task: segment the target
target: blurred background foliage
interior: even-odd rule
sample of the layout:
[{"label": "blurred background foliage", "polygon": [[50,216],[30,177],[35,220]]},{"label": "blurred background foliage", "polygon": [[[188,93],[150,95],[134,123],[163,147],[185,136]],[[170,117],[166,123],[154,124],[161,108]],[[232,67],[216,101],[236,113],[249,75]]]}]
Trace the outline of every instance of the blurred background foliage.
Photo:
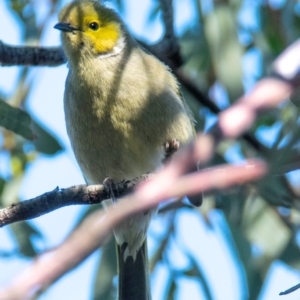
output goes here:
[{"label": "blurred background foliage", "polygon": [[[300,270],[299,226],[300,222],[300,185],[298,169],[299,163],[299,112],[300,96],[296,92],[290,99],[279,107],[261,115],[249,133],[259,141],[261,147],[255,147],[244,139],[223,141],[216,149],[211,165],[229,162],[234,162],[251,157],[262,157],[270,163],[270,175],[258,183],[206,195],[203,207],[193,210],[204,217],[209,227],[209,215],[212,210],[221,210],[226,218],[230,232],[229,240],[233,242],[234,254],[246,274],[248,294],[245,298],[253,300],[258,298],[271,265],[278,260],[295,269]],[[198,18],[178,38],[184,63],[182,69],[204,94],[222,110],[231,105],[258,80],[270,72],[272,62],[283,50],[300,36],[300,2],[293,0],[280,1],[206,0],[193,0]],[[0,204],[3,208],[19,200],[19,190],[26,173],[26,168],[42,153],[52,157],[64,149],[51,130],[26,112],[26,104],[35,79],[35,74],[30,67],[20,67],[17,86],[12,94],[7,95],[0,91],[0,151],[5,152],[10,162],[10,174],[8,178],[0,178]],[[182,252],[189,261],[189,267],[175,271],[168,259],[168,249],[172,239],[176,239],[175,231],[177,225],[173,222],[181,209],[163,211],[158,215],[165,229],[163,234],[159,236],[159,243],[149,259],[152,272],[162,260],[169,268],[170,275],[164,291],[165,299],[174,299],[177,287],[177,278],[183,276],[200,281],[206,299],[213,299],[207,276],[191,253]],[[23,26],[23,44],[38,45],[45,25],[50,17],[57,14],[61,4],[61,0],[47,0],[51,8],[45,16],[37,18],[36,10],[37,0],[5,0],[10,12]],[[111,240],[103,249],[95,279],[93,295],[95,299],[114,299],[116,294],[115,285],[116,266],[114,245]],[[34,242],[43,239],[43,233],[28,222],[12,224],[10,230],[15,239],[17,252],[24,257],[33,257],[38,254]],[[215,114],[202,104],[182,85],[184,95],[195,115],[198,131],[208,130],[216,118]],[[152,0],[155,4],[149,14],[149,23],[161,13],[159,1]],[[121,11],[126,8],[126,0],[115,1]],[[0,250],[0,254],[4,257],[10,254]],[[82,218],[97,207],[91,207]]]}]

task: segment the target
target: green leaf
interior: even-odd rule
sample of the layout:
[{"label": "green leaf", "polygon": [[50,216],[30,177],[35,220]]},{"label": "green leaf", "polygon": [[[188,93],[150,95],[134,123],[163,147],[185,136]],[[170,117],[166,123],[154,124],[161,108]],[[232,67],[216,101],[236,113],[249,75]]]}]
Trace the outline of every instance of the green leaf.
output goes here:
[{"label": "green leaf", "polygon": [[246,200],[247,198],[243,189],[239,189],[238,193],[235,188],[234,190],[233,188],[232,192],[224,193],[222,195],[218,194],[218,205],[217,207],[223,211],[228,221],[232,224],[238,225],[240,224],[243,217],[243,212],[245,205]]},{"label": "green leaf", "polygon": [[171,300],[175,299],[175,295],[177,286],[175,281],[172,279],[168,289],[166,292],[166,293],[168,296],[167,300]]},{"label": "green leaf", "polygon": [[249,241],[263,250],[262,256],[259,260],[265,260],[264,264],[270,264],[270,260],[278,259],[278,258],[288,243],[292,234],[292,232],[278,212],[272,206],[265,202],[262,198],[258,196],[250,202],[249,200],[245,209],[246,214],[243,221],[244,227],[244,231],[246,234]]},{"label": "green leaf", "polygon": [[162,256],[165,250],[169,240],[169,235],[170,234],[166,235],[160,243],[159,247],[158,248],[155,252],[153,256],[151,258],[149,262],[149,266],[150,272],[154,272],[153,271],[157,263],[162,260]]},{"label": "green leaf", "polygon": [[103,208],[103,207],[101,203],[99,204],[95,204],[88,207],[88,209],[84,209],[83,213],[80,216],[74,228],[75,229],[90,215],[94,212],[100,209],[101,211]]},{"label": "green leaf", "polygon": [[152,23],[157,17],[161,9],[161,6],[159,1],[155,1],[157,2],[155,3],[150,11],[147,22],[150,23]]},{"label": "green leaf", "polygon": [[17,203],[19,200],[18,196],[19,194],[20,189],[23,182],[24,176],[24,172],[19,172],[21,173],[11,178],[3,187],[2,193],[1,196],[1,204],[3,207],[7,207],[13,204],[13,203]]},{"label": "green leaf", "polygon": [[270,110],[263,113],[265,114],[261,114],[255,123],[254,126],[253,130],[255,130],[259,128],[261,126],[267,126],[269,127],[273,125],[277,122],[279,118],[279,114],[277,109],[272,109]]},{"label": "green leaf", "polygon": [[30,4],[30,0],[11,0],[7,2],[10,4],[10,5],[12,9],[13,10],[20,16],[22,16],[23,9],[29,4]]},{"label": "green leaf", "polygon": [[[243,266],[246,274],[248,286],[249,294],[249,299],[253,300],[257,299],[259,295],[263,285],[263,280],[258,268],[257,263],[256,265],[252,256],[251,244],[249,242],[246,238],[244,233],[240,226],[236,226],[236,224],[232,224],[229,222],[228,224],[231,231],[231,236],[229,239],[229,244],[232,244],[232,237],[234,241],[234,245],[232,245],[233,249],[231,250],[233,251],[237,250],[239,259]],[[235,245],[235,250],[234,248]]]},{"label": "green leaf", "polygon": [[[1,201],[1,196],[5,186],[6,182],[1,176],[0,179],[0,199]],[[0,201],[0,205],[1,207],[1,203]]]},{"label": "green leaf", "polygon": [[276,10],[272,9],[269,5],[261,5],[261,21],[262,29],[261,31],[264,37],[268,44],[269,48],[274,56],[279,55],[287,45],[286,42],[286,33],[283,27],[281,12],[282,13],[281,9]]},{"label": "green leaf", "polygon": [[213,298],[209,284],[209,283],[207,280],[207,276],[205,276],[205,273],[200,267],[197,263],[194,257],[188,253],[186,253],[190,260],[192,264],[192,265],[191,269],[184,273],[188,276],[192,276],[195,277],[201,281],[202,288],[205,295],[205,299],[209,300],[213,300]]},{"label": "green leaf", "polygon": [[288,265],[294,268],[300,269],[300,249],[295,240],[295,238],[296,237],[292,236],[288,243],[286,247],[279,258],[282,261]]},{"label": "green leaf", "polygon": [[30,127],[31,122],[31,118],[29,114],[26,112],[18,108],[10,106],[9,104],[4,101],[0,99],[0,126],[1,126],[19,135],[20,135],[29,140],[31,140],[35,137]]},{"label": "green leaf", "polygon": [[[183,58],[184,62],[184,69],[191,74],[200,86],[204,93],[208,88],[207,82],[205,82],[207,78],[207,74],[211,72],[211,56],[207,42],[202,28],[197,27],[195,28],[191,28],[184,32],[184,33],[180,38],[180,48]],[[199,76],[195,77],[195,72]]]},{"label": "green leaf", "polygon": [[242,81],[243,74],[242,67],[242,63],[243,49],[239,42],[237,34],[236,23],[235,21],[236,17],[228,6],[220,5],[204,18],[204,27],[207,40],[212,58],[214,69],[221,84],[226,88],[229,98],[231,101],[235,100],[242,95],[244,91]]},{"label": "green leaf", "polygon": [[32,120],[32,128],[34,133],[36,137],[33,141],[33,143],[35,146],[36,150],[42,153],[50,155],[53,155],[64,148],[61,145],[53,135],[41,124],[36,120]]},{"label": "green leaf", "polygon": [[117,275],[117,266],[116,247],[114,238],[110,238],[110,241],[102,247],[102,252],[100,262],[94,283],[93,295],[93,299],[102,300],[112,300],[116,298],[113,282],[114,277]]},{"label": "green leaf", "polygon": [[299,110],[300,106],[300,89],[299,87],[295,89],[293,93],[290,97],[290,100]]},{"label": "green leaf", "polygon": [[40,231],[39,231],[32,225],[28,222],[24,221],[25,222],[18,222],[10,225],[10,229],[18,245],[18,248],[21,254],[27,257],[32,257],[36,256],[37,252],[34,248],[32,239],[33,237],[37,237],[42,238],[42,235]]},{"label": "green leaf", "polygon": [[195,257],[183,247],[182,246],[181,248],[179,243],[178,245],[182,251],[188,258],[190,262],[191,267],[182,272],[171,273],[172,277],[183,276],[192,277],[199,280],[201,283],[203,292],[205,296],[205,299],[209,300],[213,300],[213,296],[212,295],[210,286],[206,275],[205,277],[205,273],[201,267],[197,262]]},{"label": "green leaf", "polygon": [[259,191],[259,193],[266,201],[272,205],[290,207],[293,201],[294,197],[293,193],[291,191],[288,186],[285,178],[284,175],[280,176],[272,176],[270,175],[265,178],[264,179],[257,182],[256,185]]}]

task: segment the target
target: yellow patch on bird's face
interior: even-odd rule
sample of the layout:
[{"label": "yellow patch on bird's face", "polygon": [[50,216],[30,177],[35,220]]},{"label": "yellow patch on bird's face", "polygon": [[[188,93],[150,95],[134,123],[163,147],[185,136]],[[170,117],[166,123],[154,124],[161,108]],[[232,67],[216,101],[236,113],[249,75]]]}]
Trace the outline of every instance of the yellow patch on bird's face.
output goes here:
[{"label": "yellow patch on bird's face", "polygon": [[120,26],[116,22],[112,22],[101,24],[99,20],[87,17],[84,23],[85,33],[87,37],[91,42],[94,46],[94,50],[98,53],[106,53],[112,50],[116,44],[120,36]]},{"label": "yellow patch on bird's face", "polygon": [[68,23],[75,29],[73,32],[63,33],[63,35],[66,35],[67,41],[73,49],[84,47],[88,47],[91,52],[97,54],[110,53],[116,45],[121,35],[121,22],[117,15],[111,10],[102,6],[96,2],[75,1],[65,7],[61,13],[59,18],[60,22]]}]

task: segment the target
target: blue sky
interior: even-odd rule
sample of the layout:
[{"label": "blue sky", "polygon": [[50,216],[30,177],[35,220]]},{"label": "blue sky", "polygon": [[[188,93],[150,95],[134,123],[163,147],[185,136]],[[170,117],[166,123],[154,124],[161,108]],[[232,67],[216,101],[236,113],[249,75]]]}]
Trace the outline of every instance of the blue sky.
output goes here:
[{"label": "blue sky", "polygon": [[[219,300],[230,299],[247,299],[247,293],[243,269],[236,264],[235,250],[230,239],[230,235],[222,213],[218,211],[212,211],[208,217],[212,225],[208,227],[204,219],[198,215],[188,210],[179,214],[176,218],[176,230],[177,242],[173,239],[170,250],[172,254],[170,261],[174,268],[180,269],[188,264],[184,252],[195,254],[198,258],[197,263],[204,269],[212,291],[213,299]],[[65,151],[53,157],[39,155],[38,159],[27,168],[25,178],[20,191],[20,199],[27,199],[53,189],[57,186],[66,187],[84,182],[71,150],[65,128],[63,109],[63,97],[64,83],[67,73],[66,65],[54,68],[32,68],[32,72],[35,76],[33,88],[28,100],[27,107],[29,112],[40,120],[49,128],[65,147]],[[90,292],[93,283],[92,279],[97,267],[98,253],[95,253],[76,269],[65,276],[45,293],[41,298],[46,300],[55,299],[71,299],[82,300],[90,298]],[[66,237],[76,222],[83,208],[74,206],[61,209],[31,221],[40,228],[45,237],[44,243],[37,246],[42,249],[46,249],[59,245]],[[137,37],[153,42],[161,36],[163,29],[158,19],[148,25],[146,13],[154,2],[150,0],[127,0],[123,17],[128,26]],[[300,281],[299,273],[286,267],[281,263],[275,263],[267,278],[267,284],[259,300],[273,300],[280,299],[277,293]],[[6,24],[0,26],[0,40],[6,43],[18,45],[22,43],[22,29],[20,25],[11,15],[7,13],[5,1],[0,1],[0,16],[1,24]],[[181,32],[196,16],[192,0],[176,0],[175,8],[176,31]],[[28,260],[17,258],[10,259],[0,259],[0,285],[8,282],[29,264]],[[200,283],[192,280],[181,279],[178,283],[177,299],[203,299],[203,291]],[[8,94],[12,92],[17,81],[18,68],[14,67],[0,68],[0,89]],[[153,299],[163,299],[161,292],[164,287],[163,280],[169,276],[165,265],[161,264],[155,271],[153,282]],[[58,20],[54,17],[49,20],[42,37],[41,44],[47,46],[60,45],[59,32],[52,28]],[[153,237],[155,233],[162,234],[164,221],[156,218],[151,225],[149,244],[151,254],[157,245]],[[0,249],[13,249],[15,245],[8,228],[0,229]],[[41,15],[47,13],[47,0],[39,0],[37,14]],[[5,166],[7,157],[0,153],[0,173],[4,174],[8,170]],[[295,293],[284,298],[288,300],[299,298],[299,294]],[[250,56],[249,60],[259,59]],[[253,72],[257,72],[256,67]]]}]

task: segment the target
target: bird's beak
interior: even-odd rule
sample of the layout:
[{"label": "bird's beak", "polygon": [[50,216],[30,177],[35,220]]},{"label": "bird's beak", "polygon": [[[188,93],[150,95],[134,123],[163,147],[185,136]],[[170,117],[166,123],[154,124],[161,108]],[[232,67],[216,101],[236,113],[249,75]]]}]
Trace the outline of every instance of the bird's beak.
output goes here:
[{"label": "bird's beak", "polygon": [[70,23],[66,23],[60,22],[61,23],[57,23],[54,27],[54,28],[64,32],[72,32],[78,30],[80,30],[76,28],[71,25]]}]

